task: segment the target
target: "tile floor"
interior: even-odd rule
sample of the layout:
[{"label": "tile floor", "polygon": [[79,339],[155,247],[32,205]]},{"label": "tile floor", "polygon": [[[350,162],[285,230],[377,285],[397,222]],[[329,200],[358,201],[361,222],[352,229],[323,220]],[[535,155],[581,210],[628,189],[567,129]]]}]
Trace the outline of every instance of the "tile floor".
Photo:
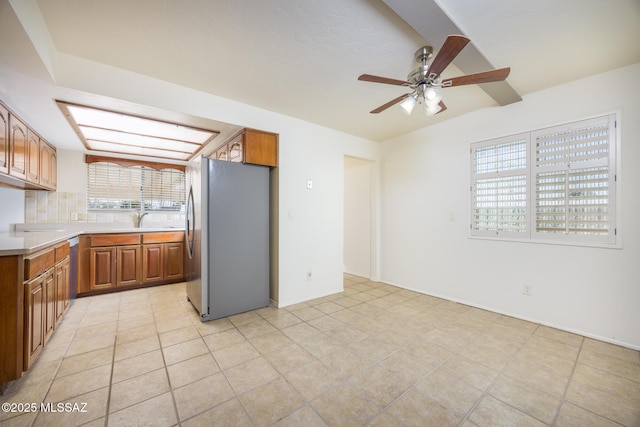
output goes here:
[{"label": "tile floor", "polygon": [[202,324],[186,299],[184,283],[76,300],[35,364],[0,400],[4,402],[59,402],[86,404],[85,412],[0,413],[1,426],[133,426],[142,425],[165,426],[449,426],[640,426],[640,353],[573,334],[345,274],[345,292],[282,309],[270,307]]}]

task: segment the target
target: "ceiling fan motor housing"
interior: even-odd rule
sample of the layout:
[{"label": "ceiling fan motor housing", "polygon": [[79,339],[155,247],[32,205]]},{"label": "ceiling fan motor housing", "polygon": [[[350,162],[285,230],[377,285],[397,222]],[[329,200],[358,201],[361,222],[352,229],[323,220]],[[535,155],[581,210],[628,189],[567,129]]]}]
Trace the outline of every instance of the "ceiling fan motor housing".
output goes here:
[{"label": "ceiling fan motor housing", "polygon": [[408,74],[407,79],[412,85],[414,87],[418,86],[425,83],[431,85],[435,83],[433,79],[428,79],[428,73],[429,65],[427,65],[427,61],[433,54],[433,47],[429,46],[424,46],[416,51],[414,55],[415,57],[415,61],[423,65],[413,70]]}]

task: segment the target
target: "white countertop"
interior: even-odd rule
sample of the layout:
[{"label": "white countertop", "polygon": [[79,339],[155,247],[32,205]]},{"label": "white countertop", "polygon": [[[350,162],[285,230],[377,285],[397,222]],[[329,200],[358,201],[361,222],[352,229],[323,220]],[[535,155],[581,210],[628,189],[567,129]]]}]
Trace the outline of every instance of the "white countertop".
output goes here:
[{"label": "white countertop", "polygon": [[27,254],[32,253],[82,234],[130,233],[159,232],[184,231],[184,228],[173,226],[149,227],[137,228],[128,226],[125,224],[85,224],[16,224],[15,231],[0,232],[0,256]]}]

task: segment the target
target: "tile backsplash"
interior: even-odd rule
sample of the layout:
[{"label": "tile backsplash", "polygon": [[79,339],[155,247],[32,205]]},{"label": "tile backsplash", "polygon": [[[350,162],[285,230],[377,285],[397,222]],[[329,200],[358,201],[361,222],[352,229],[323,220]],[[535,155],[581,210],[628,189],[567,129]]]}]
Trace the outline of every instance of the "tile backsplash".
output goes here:
[{"label": "tile backsplash", "polygon": [[[82,193],[37,191],[30,190],[25,192],[25,223],[73,223],[77,222],[98,223],[124,223],[135,224],[136,212],[87,212],[86,196]],[[144,219],[145,224],[156,222],[171,222],[184,223],[184,213],[155,213],[149,212]]]}]

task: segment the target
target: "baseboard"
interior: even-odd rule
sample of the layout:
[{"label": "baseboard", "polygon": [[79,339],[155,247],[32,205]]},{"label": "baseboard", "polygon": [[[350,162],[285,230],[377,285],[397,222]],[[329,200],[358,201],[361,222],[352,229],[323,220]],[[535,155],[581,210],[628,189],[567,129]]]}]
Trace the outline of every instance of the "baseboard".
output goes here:
[{"label": "baseboard", "polygon": [[633,345],[629,343],[601,336],[583,331],[562,326],[540,320],[541,319],[530,318],[512,313],[481,305],[461,299],[453,298],[434,293],[429,293],[425,291],[387,281],[380,281],[383,283],[398,287],[403,289],[410,290],[425,295],[434,297],[453,302],[470,306],[476,308],[511,317],[545,326],[586,337],[638,351],[640,351],[640,346]]}]

